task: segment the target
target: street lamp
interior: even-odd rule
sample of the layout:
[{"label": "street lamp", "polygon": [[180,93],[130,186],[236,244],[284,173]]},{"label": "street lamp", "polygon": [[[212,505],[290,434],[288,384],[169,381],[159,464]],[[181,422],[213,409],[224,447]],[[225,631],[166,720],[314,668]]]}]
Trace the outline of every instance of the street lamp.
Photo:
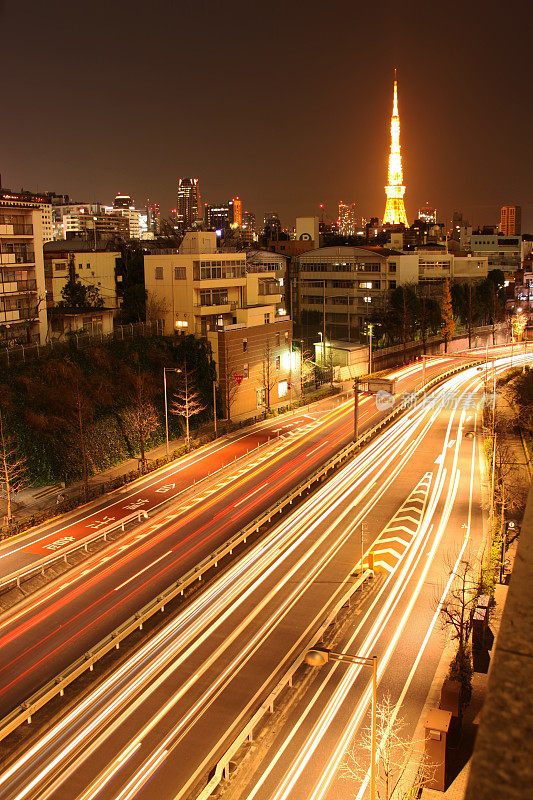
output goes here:
[{"label": "street lamp", "polygon": [[325,357],[325,338],[322,331],[318,331],[318,335],[320,336],[320,341],[322,346],[323,364],[324,369],[325,367],[326,360]]},{"label": "street lamp", "polygon": [[165,418],[166,440],[166,453],[167,463],[169,460],[169,441],[168,418],[167,388],[166,372],[170,372],[181,373],[182,370],[177,368],[167,368],[165,366],[163,370],[164,374],[164,390],[165,412]]},{"label": "street lamp", "polygon": [[376,796],[376,733],[377,699],[377,656],[372,656],[371,658],[341,653],[336,653],[321,647],[315,647],[307,652],[304,659],[307,664],[314,667],[319,667],[324,665],[330,661],[340,661],[346,663],[370,667],[372,668],[371,743],[370,788],[370,794],[371,800],[375,800]]}]

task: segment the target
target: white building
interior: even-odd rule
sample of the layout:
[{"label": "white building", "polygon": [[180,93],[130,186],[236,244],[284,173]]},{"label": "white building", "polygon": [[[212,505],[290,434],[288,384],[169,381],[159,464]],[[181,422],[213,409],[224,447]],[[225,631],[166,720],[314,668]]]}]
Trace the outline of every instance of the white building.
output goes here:
[{"label": "white building", "polygon": [[388,291],[406,283],[416,283],[418,279],[418,257],[416,253],[405,254],[391,249],[376,247],[325,247],[303,253],[295,258],[295,281],[293,285],[293,306],[301,321],[309,312],[319,312],[328,337],[349,342],[363,330],[367,318],[385,302]]},{"label": "white building", "polygon": [[44,272],[42,230],[43,218],[40,204],[36,202],[0,199],[0,340],[14,340],[23,343],[34,341],[45,343],[47,324],[46,298]]}]

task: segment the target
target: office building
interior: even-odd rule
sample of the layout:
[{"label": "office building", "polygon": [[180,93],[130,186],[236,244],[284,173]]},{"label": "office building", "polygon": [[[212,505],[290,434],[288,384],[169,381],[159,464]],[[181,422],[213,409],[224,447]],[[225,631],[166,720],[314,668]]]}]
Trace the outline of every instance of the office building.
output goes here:
[{"label": "office building", "polygon": [[243,219],[242,202],[238,196],[232,199],[233,211],[233,221],[238,227],[242,227]]},{"label": "office building", "polygon": [[437,209],[427,204],[423,207],[419,208],[418,213],[418,219],[422,222],[426,223],[431,226],[437,224]]},{"label": "office building", "polygon": [[13,341],[24,344],[37,341],[41,343],[45,343],[47,324],[45,280],[44,275],[42,229],[42,211],[39,203],[25,200],[0,198],[0,340],[4,342]]},{"label": "office building", "polygon": [[500,216],[500,232],[505,236],[521,236],[521,206],[517,205],[506,205],[501,207]]},{"label": "office building", "polygon": [[222,232],[229,227],[234,222],[233,207],[232,202],[224,203],[204,204],[204,219],[205,225],[208,230],[218,230]]},{"label": "office building", "polygon": [[345,203],[341,201],[338,206],[338,221],[337,219],[338,233],[342,236],[348,237],[357,235],[358,225],[357,227],[356,204],[354,203]]},{"label": "office building", "polygon": [[147,230],[151,232],[155,236],[159,235],[161,230],[161,219],[160,204],[155,202],[151,202],[149,198],[146,201]]},{"label": "office building", "polygon": [[184,231],[194,226],[202,217],[202,212],[201,199],[198,178],[179,178],[178,183],[177,205],[176,212],[176,223],[179,229]]}]

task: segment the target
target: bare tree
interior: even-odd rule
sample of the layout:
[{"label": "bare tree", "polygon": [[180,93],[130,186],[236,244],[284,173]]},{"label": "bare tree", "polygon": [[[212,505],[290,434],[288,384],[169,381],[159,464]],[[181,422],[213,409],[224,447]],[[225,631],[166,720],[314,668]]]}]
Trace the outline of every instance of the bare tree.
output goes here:
[{"label": "bare tree", "polygon": [[169,311],[169,304],[165,298],[151,292],[147,292],[145,304],[146,312],[146,322],[157,322],[164,318],[166,313]]},{"label": "bare tree", "polygon": [[271,393],[277,381],[277,375],[274,362],[273,363],[274,353],[270,339],[267,337],[263,345],[261,385],[264,392],[265,409],[270,412],[271,404]]},{"label": "bare tree", "polygon": [[228,421],[231,421],[231,410],[234,404],[240,386],[238,368],[237,363],[230,351],[226,339],[224,349],[225,370],[224,371],[225,375],[222,386],[224,399],[225,410]]},{"label": "bare tree", "polygon": [[12,522],[13,515],[12,496],[24,488],[29,485],[26,460],[25,460],[11,436],[9,436],[5,429],[5,422],[0,409],[0,494],[6,498],[6,515],[8,523]]},{"label": "bare tree", "polygon": [[[434,768],[427,763],[423,750],[423,743],[414,742],[407,734],[404,720],[398,716],[388,693],[376,707],[376,738],[378,747],[376,770],[376,793],[378,800],[407,800],[418,796],[423,786],[433,777]],[[371,728],[365,728],[358,739],[346,753],[340,767],[341,778],[353,785],[353,796],[358,794],[360,786],[366,778],[371,754]]]},{"label": "bare tree", "polygon": [[457,653],[451,666],[450,677],[459,680],[463,691],[462,704],[465,705],[469,702],[471,694],[471,679],[472,671],[471,656],[468,642],[472,627],[472,615],[477,602],[477,593],[479,585],[478,577],[472,562],[468,556],[456,563],[450,557],[446,562],[448,576],[454,576],[447,596],[440,609],[440,620],[442,628],[451,639],[457,643]]},{"label": "bare tree", "polygon": [[188,370],[186,360],[179,376],[179,385],[177,391],[175,392],[173,402],[170,409],[171,413],[184,418],[186,425],[186,445],[188,451],[190,446],[190,418],[204,411],[207,406],[203,401],[195,383],[194,376],[194,370]]},{"label": "bare tree", "polygon": [[145,446],[147,441],[152,433],[157,429],[159,421],[156,411],[148,396],[144,378],[139,368],[138,374],[135,377],[134,388],[132,394],[130,407],[125,410],[122,415],[125,422],[134,432],[139,444],[141,459],[140,458],[141,472],[144,473],[146,467]]}]

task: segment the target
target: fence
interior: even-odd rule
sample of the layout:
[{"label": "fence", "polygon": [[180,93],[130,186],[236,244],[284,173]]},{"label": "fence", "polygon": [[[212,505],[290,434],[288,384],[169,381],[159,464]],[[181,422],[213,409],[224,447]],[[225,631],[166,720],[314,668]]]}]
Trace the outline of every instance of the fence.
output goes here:
[{"label": "fence", "polygon": [[82,349],[98,342],[117,340],[126,340],[141,336],[164,336],[164,325],[162,319],[151,322],[139,322],[116,326],[111,333],[107,334],[100,333],[94,334],[83,333],[82,331],[70,333],[67,340],[50,339],[46,344],[42,345],[36,342],[25,345],[21,344],[13,348],[7,347],[0,348],[0,363],[9,366],[45,357],[55,353],[60,356],[72,349]]}]

